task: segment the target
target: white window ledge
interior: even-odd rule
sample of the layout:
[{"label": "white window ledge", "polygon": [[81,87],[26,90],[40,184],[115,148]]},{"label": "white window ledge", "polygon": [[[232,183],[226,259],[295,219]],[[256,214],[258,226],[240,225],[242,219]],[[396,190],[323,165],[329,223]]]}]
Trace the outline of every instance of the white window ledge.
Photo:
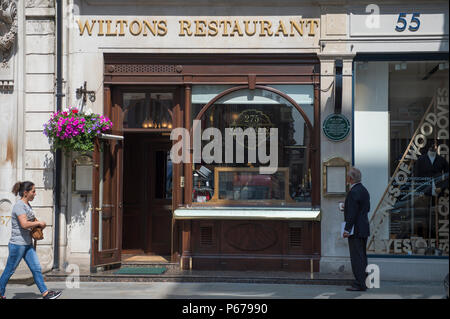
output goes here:
[{"label": "white window ledge", "polygon": [[233,220],[246,219],[273,220],[299,220],[320,221],[321,214],[320,213],[320,209],[302,208],[264,208],[231,207],[193,207],[189,208],[179,208],[174,211],[174,219],[229,219]]}]

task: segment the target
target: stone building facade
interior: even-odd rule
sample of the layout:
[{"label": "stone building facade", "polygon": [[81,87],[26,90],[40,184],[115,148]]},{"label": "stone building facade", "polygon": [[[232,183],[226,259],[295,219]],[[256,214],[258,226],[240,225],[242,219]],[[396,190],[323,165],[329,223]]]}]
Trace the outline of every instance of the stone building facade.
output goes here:
[{"label": "stone building facade", "polygon": [[[319,196],[318,254],[312,256],[321,272],[351,272],[347,242],[339,236],[342,217],[337,210],[337,203],[345,198],[343,194],[329,196],[324,190],[323,165],[330,159],[337,158],[363,168],[363,182],[371,190],[373,211],[381,200],[390,178],[389,135],[392,131],[387,100],[376,105],[369,101],[382,86],[384,97],[388,99],[386,84],[403,62],[411,66],[418,61],[437,61],[438,72],[445,72],[448,61],[442,54],[448,54],[448,4],[441,1],[379,1],[369,6],[363,1],[265,1],[243,4],[238,1],[192,1],[187,8],[179,1],[152,2],[138,1],[64,0],[63,62],[64,94],[63,105],[89,108],[98,113],[104,113],[109,90],[126,83],[109,81],[115,74],[105,66],[124,64],[157,56],[163,60],[165,55],[178,55],[181,59],[172,63],[174,68],[183,63],[183,55],[225,56],[229,55],[280,56],[312,56],[317,60],[319,89],[314,99],[318,104],[317,137],[320,148],[320,162],[315,168],[315,183]],[[9,190],[16,180],[33,180],[36,184],[38,195],[33,205],[39,217],[46,221],[45,240],[39,243],[38,253],[44,270],[52,269],[54,259],[54,156],[41,127],[56,109],[55,96],[56,53],[55,0],[3,1],[0,11],[0,139],[0,262],[4,262],[7,255],[10,208],[15,199]],[[98,218],[95,211],[92,194],[80,194],[73,191],[73,165],[78,153],[63,158],[59,244],[60,264],[92,265],[94,218]],[[383,278],[415,278],[439,280],[448,269],[448,237],[446,258],[394,258],[389,251],[383,255],[373,252],[369,262],[380,265]],[[341,113],[351,122],[351,131],[343,141],[333,141],[323,134],[322,125],[327,117],[336,112],[337,61],[340,66],[342,94]],[[195,264],[195,252],[185,247],[186,235],[193,226],[183,219],[177,223],[181,243],[177,254],[172,254],[172,260],[183,263],[183,251],[190,251]],[[280,25],[280,18],[305,19],[302,38],[294,37],[298,32],[293,24]],[[85,83],[96,95],[95,101],[82,102],[76,91]],[[381,132],[377,140],[367,129],[372,119],[377,119]],[[250,37],[243,21],[250,17],[258,31],[257,36]],[[139,77],[139,71],[128,70],[123,76]],[[143,21],[158,21],[153,32]],[[368,160],[380,155],[381,168]],[[302,213],[297,212],[291,223],[302,221]],[[182,201],[172,212],[175,221],[176,209],[186,207]],[[401,237],[386,235],[382,240],[395,240]],[[253,218],[246,215],[239,218],[252,222]],[[150,85],[150,80],[132,85]],[[367,76],[367,67],[374,72]],[[276,221],[279,216],[268,216]],[[366,143],[361,136],[372,141]]]},{"label": "stone building facade", "polygon": [[[38,254],[44,271],[50,270],[53,265],[53,175],[53,156],[46,138],[42,134],[42,125],[55,109],[54,87],[55,75],[55,1],[2,1],[0,8],[0,31],[2,41],[10,42],[6,50],[3,42],[0,48],[0,55],[2,59],[0,66],[0,105],[2,114],[1,118],[0,133],[2,137],[0,157],[0,183],[1,213],[0,252],[2,263],[6,262],[10,229],[10,211],[16,200],[11,192],[12,185],[17,181],[32,180],[36,184],[37,196],[33,206],[36,214],[49,225],[44,232],[45,239],[40,243]],[[25,263],[21,263],[20,267],[26,267]]]}]

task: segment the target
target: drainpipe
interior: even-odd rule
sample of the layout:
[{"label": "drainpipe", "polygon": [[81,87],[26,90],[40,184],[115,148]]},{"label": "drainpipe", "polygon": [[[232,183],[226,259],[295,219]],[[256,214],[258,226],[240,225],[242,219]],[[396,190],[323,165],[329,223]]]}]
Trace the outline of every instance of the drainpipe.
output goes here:
[{"label": "drainpipe", "polygon": [[[53,195],[54,201],[54,212],[55,216],[54,225],[54,260],[53,269],[59,270],[59,254],[60,246],[59,248],[60,222],[60,213],[61,207],[60,203],[61,189],[61,171],[62,157],[61,150],[57,149],[55,156],[55,182]],[[62,99],[64,95],[62,91],[62,66],[63,68],[62,59],[62,24],[63,20],[62,0],[56,0],[56,27],[57,31],[56,38],[56,49],[57,61],[56,74],[56,104],[58,112],[62,110]]]}]

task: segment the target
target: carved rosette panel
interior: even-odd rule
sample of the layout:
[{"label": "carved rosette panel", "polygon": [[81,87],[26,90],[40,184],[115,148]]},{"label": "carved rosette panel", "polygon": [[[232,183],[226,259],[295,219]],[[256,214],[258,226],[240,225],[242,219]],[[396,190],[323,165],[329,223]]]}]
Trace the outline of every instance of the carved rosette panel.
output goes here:
[{"label": "carved rosette panel", "polygon": [[15,43],[18,31],[18,27],[17,6],[15,0],[0,0],[0,61],[5,64],[10,57]]},{"label": "carved rosette panel", "polygon": [[262,224],[256,223],[242,223],[231,227],[226,231],[225,238],[227,244],[234,248],[238,250],[245,251],[262,251],[267,249],[275,245],[278,241],[278,237],[276,231],[270,227]]},{"label": "carved rosette panel", "polygon": [[131,73],[173,73],[179,72],[178,67],[174,65],[162,65],[140,64],[111,64],[105,66],[105,72],[108,73],[126,73],[124,74]]}]

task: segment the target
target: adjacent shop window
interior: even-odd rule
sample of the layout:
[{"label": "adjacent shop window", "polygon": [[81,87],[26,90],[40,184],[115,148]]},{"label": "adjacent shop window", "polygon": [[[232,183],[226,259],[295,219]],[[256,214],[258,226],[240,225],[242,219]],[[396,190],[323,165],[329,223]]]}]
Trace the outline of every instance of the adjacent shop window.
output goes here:
[{"label": "adjacent shop window", "polygon": [[[385,170],[388,177],[383,186],[376,180],[366,180],[366,184],[375,193],[380,192],[376,202],[372,202],[371,229],[372,234],[368,246],[370,252],[406,255],[449,256],[449,184],[448,180],[449,164],[449,106],[448,101],[449,85],[448,81],[449,71],[448,61],[431,61],[414,62],[394,61],[392,62],[360,62],[356,64],[356,91],[357,111],[364,102],[363,96],[370,96],[369,90],[381,89],[376,93],[379,98],[387,97],[385,103],[372,99],[373,106],[372,121],[380,118],[380,130],[387,129],[386,151],[388,162],[373,160],[371,164],[379,170]],[[386,80],[388,84],[364,82],[373,69],[373,79]],[[364,122],[364,112],[370,114],[371,108],[368,104],[367,109],[360,112],[355,121],[359,118]],[[366,163],[368,173],[371,169],[369,160]],[[387,125],[382,124],[384,117]]]},{"label": "adjacent shop window", "polygon": [[171,109],[173,105],[173,93],[143,93],[145,92],[133,93],[123,93],[123,127],[126,128],[153,129],[172,129],[172,122]]},{"label": "adjacent shop window", "polygon": [[[193,201],[198,203],[211,201],[223,204],[256,204],[264,202],[270,205],[281,205],[310,206],[312,185],[310,164],[311,156],[310,142],[312,138],[310,130],[300,112],[289,102],[281,96],[270,91],[258,89],[252,90],[242,89],[224,96],[210,107],[201,118],[201,130],[203,139],[201,143],[202,154],[201,163],[195,163],[193,174]],[[300,105],[313,124],[313,86],[305,85],[279,85],[272,87],[288,95]],[[196,117],[204,106],[220,93],[231,87],[222,85],[193,85],[192,98],[192,120]],[[242,139],[235,135],[230,135],[230,132],[253,132],[246,129],[251,129],[256,133],[254,141],[252,135],[245,135]],[[259,168],[275,165],[275,170],[269,173],[263,173]],[[214,161],[205,160],[205,153],[214,157]],[[271,149],[270,143],[276,140],[277,144],[276,149]],[[259,129],[264,133],[265,141],[258,136]],[[233,144],[227,144],[227,136]]]}]

